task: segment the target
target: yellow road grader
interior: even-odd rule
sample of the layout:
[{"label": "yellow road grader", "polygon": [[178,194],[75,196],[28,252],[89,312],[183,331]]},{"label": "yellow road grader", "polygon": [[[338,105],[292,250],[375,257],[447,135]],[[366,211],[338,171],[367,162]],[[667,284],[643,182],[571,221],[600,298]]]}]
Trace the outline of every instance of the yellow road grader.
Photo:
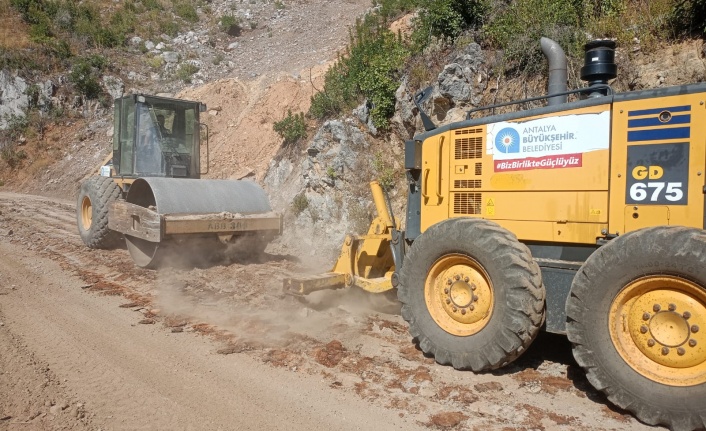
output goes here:
[{"label": "yellow road grader", "polygon": [[[240,248],[251,253],[261,252],[270,240],[282,232],[282,217],[272,211],[268,197],[260,186],[250,181],[200,179],[208,168],[208,128],[200,122],[200,113],[205,112],[206,106],[198,102],[139,94],[115,99],[112,165],[103,166],[100,176],[90,177],[81,184],[77,204],[77,223],[80,236],[87,246],[93,248],[108,248],[124,237],[129,253],[139,267],[153,268],[160,264],[170,250],[176,255],[208,253],[223,249],[228,243],[238,242]],[[186,243],[191,247],[174,247]],[[202,152],[207,159],[201,164]],[[202,133],[206,139],[201,143]]]},{"label": "yellow road grader", "polygon": [[[497,369],[514,361],[529,347],[540,329],[569,336],[575,358],[592,384],[612,402],[648,424],[664,424],[677,431],[706,428],[706,166],[706,87],[704,83],[615,94],[607,83],[616,76],[613,41],[588,42],[580,77],[589,83],[585,89],[567,90],[566,58],[557,43],[543,37],[541,44],[549,63],[549,96],[475,109],[464,120],[438,128],[419,106],[429,93],[428,89],[414,96],[426,131],[405,144],[405,169],[409,187],[405,231],[391,215],[378,185],[372,184],[378,215],[366,236],[347,236],[340,257],[331,273],[285,280],[285,290],[301,296],[325,288],[355,286],[374,292],[396,289],[410,333],[420,349],[439,363],[476,372]],[[546,99],[546,106],[524,110],[519,108]],[[516,107],[514,112],[494,114],[499,108]]]}]

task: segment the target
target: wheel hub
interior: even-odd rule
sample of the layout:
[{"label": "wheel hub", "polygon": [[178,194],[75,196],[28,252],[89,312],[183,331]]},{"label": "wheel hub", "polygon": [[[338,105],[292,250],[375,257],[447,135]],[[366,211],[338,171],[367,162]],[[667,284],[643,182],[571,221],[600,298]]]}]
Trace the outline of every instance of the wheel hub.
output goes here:
[{"label": "wheel hub", "polygon": [[703,347],[699,342],[699,331],[704,322],[704,306],[689,295],[682,292],[664,289],[651,291],[636,299],[630,308],[629,319],[630,334],[638,348],[649,358],[659,364],[670,367],[681,368],[691,367],[706,361],[706,354]]},{"label": "wheel hub", "polygon": [[654,275],[641,278],[626,285],[614,299],[609,312],[610,334],[613,344],[623,359],[634,369],[644,376],[654,381],[673,386],[688,386],[706,383],[706,338],[704,334],[706,326],[706,290],[701,286],[683,278],[666,275]]},{"label": "wheel hub", "polygon": [[451,255],[440,259],[430,270],[425,285],[425,296],[430,313],[435,321],[446,331],[452,334],[462,336],[474,334],[484,327],[490,317],[494,300],[491,286],[483,268],[475,261],[465,256]]},{"label": "wheel hub", "polygon": [[92,223],[92,205],[91,200],[88,196],[84,196],[81,202],[81,220],[82,226],[84,230],[90,230]]}]

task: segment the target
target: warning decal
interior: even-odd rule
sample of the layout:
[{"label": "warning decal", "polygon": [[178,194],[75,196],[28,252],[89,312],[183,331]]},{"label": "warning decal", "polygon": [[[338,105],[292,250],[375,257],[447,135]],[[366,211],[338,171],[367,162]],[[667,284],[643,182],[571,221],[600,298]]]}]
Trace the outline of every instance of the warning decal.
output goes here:
[{"label": "warning decal", "polygon": [[486,153],[494,156],[494,172],[581,167],[584,153],[609,148],[610,117],[609,110],[596,114],[579,114],[545,118],[518,123],[500,122],[487,125]]}]

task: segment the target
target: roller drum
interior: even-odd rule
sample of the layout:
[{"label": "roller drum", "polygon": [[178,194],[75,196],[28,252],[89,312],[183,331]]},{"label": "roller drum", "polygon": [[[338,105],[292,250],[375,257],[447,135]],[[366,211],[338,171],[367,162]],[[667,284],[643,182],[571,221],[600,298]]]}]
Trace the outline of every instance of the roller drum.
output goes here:
[{"label": "roller drum", "polygon": [[126,201],[145,207],[154,206],[156,211],[160,214],[197,214],[226,212],[248,214],[266,213],[272,210],[266,193],[258,184],[245,180],[215,180],[193,179],[157,178],[140,178],[133,183],[126,197]]}]

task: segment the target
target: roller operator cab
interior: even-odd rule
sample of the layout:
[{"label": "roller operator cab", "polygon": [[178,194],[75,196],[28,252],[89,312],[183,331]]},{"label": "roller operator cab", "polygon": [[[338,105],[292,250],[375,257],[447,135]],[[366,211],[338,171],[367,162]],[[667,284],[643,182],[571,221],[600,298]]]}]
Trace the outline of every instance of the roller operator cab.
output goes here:
[{"label": "roller operator cab", "polygon": [[[267,194],[259,185],[251,181],[199,179],[208,166],[208,129],[200,120],[200,113],[206,111],[206,106],[198,102],[138,94],[115,100],[112,164],[101,168],[101,176],[90,177],[82,183],[77,202],[77,221],[79,234],[89,248],[111,248],[123,238],[134,261],[138,266],[152,268],[162,263],[167,254],[176,258],[189,255],[203,256],[218,255],[229,244],[243,254],[261,253],[270,240],[282,232],[282,220],[280,215],[272,211]],[[201,154],[207,157],[202,164]]]},{"label": "roller operator cab", "polygon": [[702,429],[706,424],[706,217],[706,83],[615,94],[606,83],[615,76],[613,42],[599,41],[588,44],[582,76],[590,85],[582,90],[553,92],[550,98],[560,101],[535,109],[471,118],[478,114],[490,114],[497,108],[534,101],[538,98],[484,108],[468,114],[467,120],[436,128],[422,111],[426,131],[406,143],[405,163],[409,187],[405,237],[409,246],[402,264],[397,266],[393,280],[403,305],[402,312],[419,347],[440,363],[475,371],[496,369],[513,361],[528,348],[540,328],[568,335],[577,362],[587,371],[588,380],[614,403],[649,424],[664,424],[676,430]]},{"label": "roller operator cab", "polygon": [[154,177],[200,178],[201,126],[198,115],[206,110],[206,106],[198,102],[144,95],[132,95],[114,100],[113,166],[116,176],[131,178],[143,176]]}]

